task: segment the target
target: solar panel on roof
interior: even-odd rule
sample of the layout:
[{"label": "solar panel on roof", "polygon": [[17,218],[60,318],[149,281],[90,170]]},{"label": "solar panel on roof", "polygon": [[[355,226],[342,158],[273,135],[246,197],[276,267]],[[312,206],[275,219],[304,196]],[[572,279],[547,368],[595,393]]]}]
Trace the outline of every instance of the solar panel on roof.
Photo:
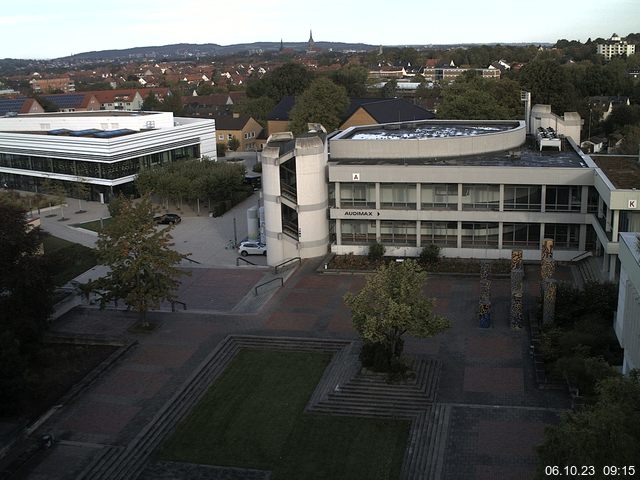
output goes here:
[{"label": "solar panel on roof", "polygon": [[7,112],[19,112],[27,98],[22,98],[0,100],[0,115],[4,116]]},{"label": "solar panel on roof", "polygon": [[66,95],[46,95],[42,97],[46,100],[54,104],[59,108],[76,108],[80,106],[84,97],[84,94],[70,94]]},{"label": "solar panel on roof", "polygon": [[65,135],[69,133],[71,131],[67,129],[55,129],[47,132],[50,135]]},{"label": "solar panel on roof", "polygon": [[83,129],[85,130],[71,131],[70,134],[72,136],[88,136],[93,135],[99,132],[101,132],[101,130],[95,129]]},{"label": "solar panel on roof", "polygon": [[102,131],[95,134],[94,136],[98,138],[113,138],[134,133],[135,133],[135,130],[127,129],[115,129],[117,130],[106,131]]}]

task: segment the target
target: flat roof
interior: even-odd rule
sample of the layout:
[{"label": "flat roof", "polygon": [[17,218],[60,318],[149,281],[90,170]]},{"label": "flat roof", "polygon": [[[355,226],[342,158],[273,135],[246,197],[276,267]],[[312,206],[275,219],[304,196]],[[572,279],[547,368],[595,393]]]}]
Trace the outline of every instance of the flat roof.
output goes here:
[{"label": "flat roof", "polygon": [[152,115],[158,115],[166,112],[127,111],[117,110],[97,110],[93,111],[59,112],[24,114],[12,118],[28,117],[30,118],[43,117],[67,117],[71,116],[82,117],[114,117],[112,116],[130,117]]},{"label": "flat roof", "polygon": [[512,123],[500,123],[492,124],[482,123],[474,124],[464,123],[433,122],[429,123],[417,123],[391,124],[367,127],[357,127],[350,133],[340,139],[363,140],[399,140],[429,138],[439,138],[469,136],[476,136],[485,134],[502,132],[514,129],[520,125],[516,122]]},{"label": "flat roof", "polygon": [[597,155],[591,154],[590,156],[599,168],[601,168],[607,177],[613,184],[616,189],[640,189],[640,159],[636,156]]},{"label": "flat roof", "polygon": [[379,159],[373,158],[351,158],[343,159],[331,157],[330,162],[339,164],[352,165],[403,165],[448,166],[489,166],[512,167],[561,168],[588,168],[588,166],[577,152],[567,143],[563,142],[565,146],[564,150],[550,149],[541,151],[536,147],[534,139],[528,138],[526,143],[516,149],[505,150],[496,152],[485,153],[468,156],[433,158]]}]

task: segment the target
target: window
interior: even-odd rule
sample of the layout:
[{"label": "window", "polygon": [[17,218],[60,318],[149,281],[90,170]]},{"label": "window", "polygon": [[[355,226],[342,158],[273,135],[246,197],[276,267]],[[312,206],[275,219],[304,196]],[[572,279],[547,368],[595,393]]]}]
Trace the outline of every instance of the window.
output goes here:
[{"label": "window", "polygon": [[513,210],[526,211],[541,211],[541,186],[515,185],[505,185],[504,190],[504,210],[507,211]]},{"label": "window", "polygon": [[458,184],[421,184],[421,205],[423,209],[436,209],[457,210],[458,196]]},{"label": "window", "polygon": [[499,197],[500,189],[498,185],[463,184],[462,203],[462,210],[488,210],[499,211]]},{"label": "window", "polygon": [[220,135],[218,135],[218,139],[220,140],[224,140],[224,135],[222,134]]},{"label": "window", "polygon": [[341,220],[341,242],[344,244],[367,245],[376,241],[376,221],[356,220]]},{"label": "window", "polygon": [[536,249],[540,247],[540,224],[517,223],[509,224],[504,223],[503,226],[503,247],[528,247]]},{"label": "window", "polygon": [[580,212],[581,204],[581,186],[547,186],[546,191],[546,196],[545,209],[548,211]]},{"label": "window", "polygon": [[554,248],[562,250],[562,249],[569,250],[577,250],[578,248],[579,229],[580,225],[574,224],[545,224],[544,237],[554,239]]},{"label": "window", "polygon": [[498,223],[472,223],[462,222],[462,247],[473,248],[498,248],[498,241],[499,227]]},{"label": "window", "polygon": [[232,140],[233,138],[233,134],[228,134],[227,136],[228,140]]},{"label": "window", "polygon": [[341,208],[375,208],[376,204],[375,199],[375,184],[371,183],[340,183],[340,204]]},{"label": "window", "polygon": [[416,209],[416,184],[381,184],[380,189],[380,202],[382,208],[401,209]]},{"label": "window", "polygon": [[437,245],[441,247],[457,247],[457,222],[427,222],[423,221],[420,228],[421,240],[421,245],[424,246],[431,244]]},{"label": "window", "polygon": [[393,245],[416,246],[416,222],[410,221],[380,221],[381,233],[381,237],[382,243]]}]

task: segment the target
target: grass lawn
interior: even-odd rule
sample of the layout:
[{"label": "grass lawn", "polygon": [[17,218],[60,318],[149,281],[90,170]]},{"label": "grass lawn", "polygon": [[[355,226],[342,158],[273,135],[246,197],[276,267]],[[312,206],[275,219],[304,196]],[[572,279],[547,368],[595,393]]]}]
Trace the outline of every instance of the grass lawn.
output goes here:
[{"label": "grass lawn", "polygon": [[99,233],[103,227],[108,225],[112,221],[111,217],[105,218],[101,221],[100,220],[96,220],[84,223],[78,224],[73,225],[73,226],[93,231]]},{"label": "grass lawn", "polygon": [[242,350],[187,418],[179,425],[176,431],[159,449],[157,456],[163,460],[260,469],[273,471],[273,480],[358,479],[394,479],[399,477],[410,422],[307,414],[302,411],[331,358],[326,354],[253,350]]},{"label": "grass lawn", "polygon": [[61,286],[97,264],[97,256],[95,250],[82,245],[76,244],[47,234],[43,242],[44,253],[50,263],[53,273],[54,285]]}]

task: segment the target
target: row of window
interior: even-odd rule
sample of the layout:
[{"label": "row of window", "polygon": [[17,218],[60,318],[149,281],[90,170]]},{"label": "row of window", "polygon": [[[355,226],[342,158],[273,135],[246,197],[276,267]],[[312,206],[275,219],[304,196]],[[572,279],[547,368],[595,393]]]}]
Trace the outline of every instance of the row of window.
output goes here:
[{"label": "row of window", "polygon": [[93,162],[65,159],[8,154],[0,153],[0,166],[4,167],[27,170],[70,175],[89,178],[115,179],[136,174],[142,169],[189,158],[199,158],[199,145],[186,147],[181,147],[172,150],[110,163],[104,162]]},{"label": "row of window", "polygon": [[[462,210],[499,210],[500,202],[500,186],[493,184],[462,184],[461,199]],[[510,211],[542,211],[542,187],[535,185],[504,185],[503,209]],[[421,209],[458,210],[459,191],[458,184],[420,184]],[[399,184],[380,183],[380,208],[391,209],[415,210],[417,206],[417,193],[416,184]],[[545,211],[556,211],[580,212],[582,200],[582,186],[560,186],[550,185],[546,187]],[[376,208],[376,187],[374,183],[340,183],[340,208]],[[589,212],[597,211],[598,195],[594,188],[590,187],[587,203]],[[335,198],[331,198],[332,206],[335,206]],[[329,195],[334,194],[332,188]]]},{"label": "row of window", "polygon": [[[498,222],[461,222],[461,227],[458,232],[458,222],[420,222],[419,232],[415,221],[380,221],[380,241],[384,244],[399,246],[416,246],[418,233],[422,245],[435,244],[441,247],[458,247],[458,234],[460,234],[462,248],[487,248],[498,249],[500,226]],[[541,225],[529,223],[502,223],[502,247],[539,249],[541,234]],[[361,220],[341,220],[341,243],[351,245],[366,245],[377,241],[376,222]],[[555,248],[561,249],[578,250],[580,224],[544,224],[544,237],[554,239]],[[595,248],[595,232],[588,228],[587,249]]]}]

